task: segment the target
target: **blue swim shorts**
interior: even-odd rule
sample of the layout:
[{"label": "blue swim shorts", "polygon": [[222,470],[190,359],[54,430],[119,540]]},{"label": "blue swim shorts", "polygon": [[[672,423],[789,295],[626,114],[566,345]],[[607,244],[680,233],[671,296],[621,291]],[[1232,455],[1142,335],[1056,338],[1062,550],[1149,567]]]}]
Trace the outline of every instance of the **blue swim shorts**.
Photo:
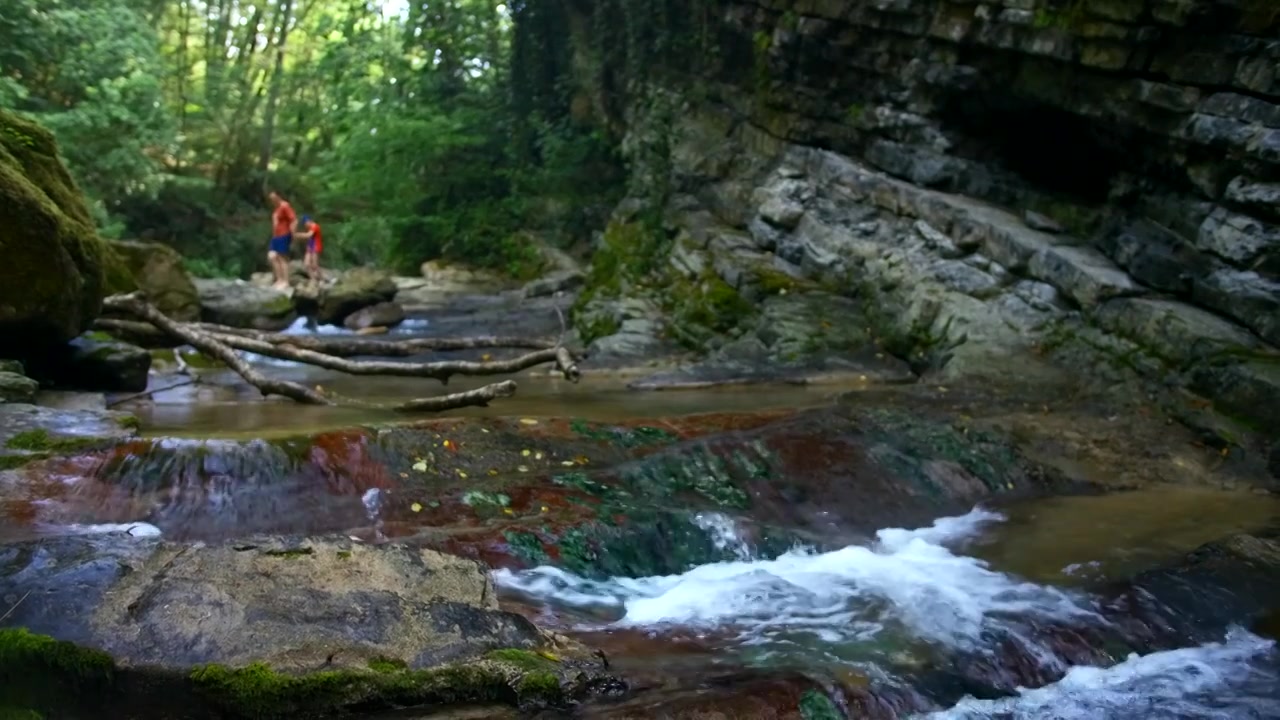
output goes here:
[{"label": "blue swim shorts", "polygon": [[273,237],[270,241],[269,249],[274,252],[281,255],[287,255],[290,249],[292,239],[291,235],[281,235],[283,236]]}]

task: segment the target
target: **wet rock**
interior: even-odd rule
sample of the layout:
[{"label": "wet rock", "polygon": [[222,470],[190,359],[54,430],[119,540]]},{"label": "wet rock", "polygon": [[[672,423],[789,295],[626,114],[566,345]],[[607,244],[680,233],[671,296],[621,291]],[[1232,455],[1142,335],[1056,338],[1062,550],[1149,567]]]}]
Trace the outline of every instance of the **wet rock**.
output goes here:
[{"label": "wet rock", "polygon": [[1120,228],[1103,239],[1102,248],[1117,264],[1124,268],[1137,280],[1155,289],[1184,296],[1190,294],[1195,280],[1211,268],[1211,262],[1207,256],[1197,251],[1172,232],[1152,222],[1144,220]]},{"label": "wet rock", "polygon": [[[523,617],[499,610],[488,573],[473,561],[398,545],[368,546],[345,539],[256,538],[231,545],[182,545],[111,534],[0,547],[0,597],[33,592],[46,602],[16,604],[4,623],[109,654],[118,666],[149,675],[173,670],[219,710],[237,716],[316,716],[358,705],[368,709],[408,704],[495,702],[536,706],[555,705],[588,691],[592,674],[599,676],[600,661],[571,640],[543,633]],[[103,701],[128,702],[109,692]],[[567,678],[581,672],[578,685],[570,685]],[[163,689],[163,673],[155,677]]]},{"label": "wet rock", "polygon": [[348,316],[363,308],[391,301],[397,296],[397,289],[389,274],[371,268],[357,268],[346,273],[321,296],[316,314],[316,321],[322,324],[341,325]]},{"label": "wet rock", "polygon": [[1061,224],[1049,217],[1034,211],[1029,210],[1024,213],[1024,220],[1028,226],[1033,229],[1055,234],[1065,233],[1065,229]]},{"label": "wet rock", "polygon": [[110,249],[120,258],[136,286],[131,288],[113,288],[117,291],[129,291],[140,288],[146,295],[148,300],[170,318],[184,322],[195,321],[200,318],[200,298],[190,276],[185,269],[181,255],[167,245],[157,243],[114,241],[109,244]]},{"label": "wet rock", "polygon": [[86,410],[63,410],[18,403],[0,404],[0,470],[53,454],[72,453],[110,446],[135,435],[137,420],[131,415],[121,412]]},{"label": "wet rock", "polygon": [[1192,386],[1198,393],[1215,399],[1215,405],[1231,415],[1245,419],[1249,425],[1259,427],[1265,436],[1275,437],[1280,427],[1280,357],[1261,357],[1256,359],[1234,364],[1220,365],[1208,365],[1196,368],[1192,375]]},{"label": "wet rock", "polygon": [[403,308],[395,302],[384,302],[375,305],[363,308],[347,316],[343,323],[344,327],[357,331],[375,327],[389,328],[394,327],[404,321],[405,315]]},{"label": "wet rock", "polygon": [[52,356],[40,366],[42,377],[46,377],[54,384],[79,390],[106,392],[140,392],[146,389],[152,358],[150,352],[139,347],[94,333],[74,339],[65,352]]},{"label": "wet rock", "polygon": [[195,279],[194,283],[199,293],[201,302],[201,318],[206,322],[259,330],[276,331],[289,327],[297,318],[294,302],[289,295],[274,289],[261,287],[239,280],[207,279]]},{"label": "wet rock", "polygon": [[585,275],[579,270],[566,270],[555,272],[544,277],[533,281],[524,286],[522,292],[527,297],[539,297],[573,290],[583,285],[585,281]]},{"label": "wet rock", "polygon": [[18,373],[4,371],[0,371],[0,403],[32,403],[39,388],[39,383]]}]

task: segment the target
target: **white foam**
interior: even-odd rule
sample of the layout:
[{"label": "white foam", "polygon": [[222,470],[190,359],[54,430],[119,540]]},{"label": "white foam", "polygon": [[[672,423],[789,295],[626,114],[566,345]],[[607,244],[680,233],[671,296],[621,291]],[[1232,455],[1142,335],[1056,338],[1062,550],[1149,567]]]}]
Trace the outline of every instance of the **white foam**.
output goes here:
[{"label": "white foam", "polygon": [[135,537],[157,537],[162,534],[161,530],[156,526],[143,522],[117,524],[113,523],[84,525],[74,524],[58,528],[60,532],[71,534],[96,534],[123,533]]},{"label": "white foam", "polygon": [[937,720],[975,720],[981,718],[1051,718],[1055,720],[1124,720],[1142,718],[1216,720],[1280,717],[1280,679],[1275,672],[1274,643],[1239,629],[1233,629],[1223,642],[1132,657],[1110,668],[1074,667],[1060,681],[1038,689],[1020,690],[1016,697],[993,700],[964,699],[953,708],[923,716]]},{"label": "white foam", "polygon": [[[520,572],[496,571],[496,583],[526,595],[574,606],[599,605],[620,607],[625,611],[617,626],[650,627],[667,625],[737,628],[747,641],[762,641],[779,632],[810,632],[824,640],[865,640],[893,628],[924,640],[968,648],[981,647],[983,631],[1011,616],[1096,618],[1084,601],[1057,589],[1031,584],[989,569],[983,561],[955,554],[943,545],[974,535],[985,525],[1003,519],[1000,515],[980,509],[961,517],[939,519],[932,526],[915,530],[891,529],[880,531],[873,547],[850,546],[823,554],[800,548],[771,560],[744,560],[703,565],[677,575],[592,582],[548,566]],[[724,529],[711,522],[713,539]]]}]

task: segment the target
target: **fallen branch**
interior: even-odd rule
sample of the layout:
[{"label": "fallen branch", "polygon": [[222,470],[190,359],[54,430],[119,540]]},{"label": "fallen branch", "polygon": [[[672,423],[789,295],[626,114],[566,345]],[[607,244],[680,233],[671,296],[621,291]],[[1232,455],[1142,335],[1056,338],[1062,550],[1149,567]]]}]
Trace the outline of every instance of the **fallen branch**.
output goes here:
[{"label": "fallen branch", "polygon": [[401,357],[436,351],[449,351],[500,348],[543,349],[554,349],[558,344],[548,340],[501,336],[455,337],[451,338],[407,338],[399,340],[371,339],[344,337],[295,335],[267,332],[202,323],[197,325],[200,330],[219,335],[231,335],[249,338],[275,345],[287,345],[339,357],[373,356],[386,357]]},{"label": "fallen branch", "polygon": [[538,350],[509,360],[479,362],[456,360],[419,363],[388,361],[355,361],[289,345],[277,345],[247,337],[227,335],[215,335],[216,339],[230,347],[278,359],[289,360],[334,370],[353,375],[374,375],[434,378],[446,384],[451,376],[459,374],[478,376],[508,374],[549,362],[557,362],[559,349]]},{"label": "fallen branch", "polygon": [[265,395],[281,395],[306,404],[329,405],[334,404],[320,394],[296,383],[268,378],[257,371],[237,355],[235,351],[217,339],[188,325],[171,320],[152,305],[144,300],[139,292],[126,295],[115,295],[104,300],[104,307],[129,313],[144,320],[159,329],[195,348],[206,355],[220,360]]},{"label": "fallen branch", "polygon": [[[539,364],[553,363],[568,380],[576,382],[581,378],[573,353],[566,348],[538,340],[503,337],[411,339],[399,341],[373,341],[304,337],[233,328],[217,325],[174,322],[144,300],[141,293],[109,297],[103,304],[110,309],[131,314],[145,322],[111,319],[98,320],[99,329],[179,340],[224,363],[265,395],[278,394],[309,404],[332,405],[337,401],[292,382],[273,380],[262,375],[236,353],[241,351],[318,366],[354,375],[386,375],[433,378],[445,383],[455,374],[484,376],[517,372]],[[408,355],[423,351],[483,348],[489,347],[536,347],[535,351],[509,360],[477,362],[456,360],[422,363],[350,360],[338,355],[365,355],[373,353]],[[436,397],[411,400],[390,408],[402,412],[436,412],[470,406],[487,406],[492,400],[513,396],[517,388],[515,381],[507,380],[471,390]],[[194,379],[119,399],[117,404],[192,383]],[[369,408],[387,407],[355,400],[342,402]],[[318,351],[319,346],[334,353]]]},{"label": "fallen branch", "polygon": [[516,383],[510,379],[471,390],[449,394],[444,396],[412,400],[395,407],[395,410],[403,412],[436,412],[470,406],[485,407],[494,399],[514,396],[517,387]]}]

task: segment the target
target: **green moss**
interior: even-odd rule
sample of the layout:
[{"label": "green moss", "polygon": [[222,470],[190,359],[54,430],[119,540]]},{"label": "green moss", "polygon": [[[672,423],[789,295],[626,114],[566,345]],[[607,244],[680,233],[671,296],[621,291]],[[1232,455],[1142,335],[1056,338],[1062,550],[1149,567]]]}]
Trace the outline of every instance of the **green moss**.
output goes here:
[{"label": "green moss", "polygon": [[33,454],[7,455],[0,455],[0,471],[11,470],[20,468],[34,461],[48,457],[47,453],[35,453]]},{"label": "green moss", "polygon": [[698,280],[682,279],[671,284],[665,296],[665,307],[672,319],[670,325],[675,332],[676,339],[691,349],[704,350],[707,339],[718,333],[724,333],[742,325],[755,314],[755,307],[735,290],[709,270]]},{"label": "green moss", "polygon": [[272,557],[289,558],[294,558],[309,557],[314,555],[314,550],[309,547],[297,547],[277,550],[273,549],[264,551],[264,554]]},{"label": "green moss", "polygon": [[54,708],[87,695],[102,695],[112,690],[115,668],[112,659],[104,653],[33,633],[23,628],[0,629],[0,707],[23,708]]},{"label": "green moss", "polygon": [[122,429],[137,431],[141,429],[141,422],[136,416],[130,415],[117,419],[117,423]]},{"label": "green moss", "polygon": [[544,672],[555,666],[554,662],[540,654],[532,651],[517,649],[502,649],[489,652],[484,656],[488,659],[501,661],[525,671],[539,671]]},{"label": "green moss", "polygon": [[0,235],[0,255],[6,261],[0,265],[0,306],[8,307],[12,323],[25,328],[32,336],[29,340],[67,341],[79,334],[98,313],[105,286],[104,263],[106,248],[93,230],[93,223],[81,193],[60,160],[54,136],[34,122],[5,111],[0,111],[0,226],[7,228]]},{"label": "green moss", "polygon": [[53,437],[46,429],[38,428],[18,433],[10,437],[5,446],[9,449],[36,452],[46,452],[50,451],[69,452],[95,447],[103,443],[103,439],[90,437]]},{"label": "green moss", "polygon": [[402,660],[391,658],[376,658],[369,661],[369,668],[375,672],[384,673],[400,672],[407,669],[407,664]]},{"label": "green moss", "polygon": [[816,690],[809,690],[802,696],[799,706],[800,713],[803,720],[843,720],[844,715],[830,698]]},{"label": "green moss", "polygon": [[575,328],[584,339],[603,337],[617,332],[617,320],[611,317],[602,317],[587,311],[594,299],[620,297],[624,288],[651,283],[670,245],[670,241],[660,229],[655,220],[644,219],[628,222],[611,222],[604,231],[600,247],[593,256],[583,289],[571,310],[571,317]]},{"label": "green moss", "polygon": [[563,698],[559,679],[551,672],[552,662],[527,651],[492,651],[485,660],[424,670],[411,670],[400,660],[379,657],[369,661],[369,670],[340,670],[294,675],[277,672],[260,662],[242,668],[208,665],[194,669],[189,677],[196,690],[229,714],[258,718],[280,718],[332,712],[357,705],[367,709],[416,705],[501,702],[513,704],[555,702]]}]

